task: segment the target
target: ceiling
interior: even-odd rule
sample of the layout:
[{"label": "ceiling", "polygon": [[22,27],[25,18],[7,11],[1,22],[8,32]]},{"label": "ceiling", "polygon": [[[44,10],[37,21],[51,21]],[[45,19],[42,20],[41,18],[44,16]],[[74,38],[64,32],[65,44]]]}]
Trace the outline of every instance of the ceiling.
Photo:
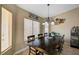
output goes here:
[{"label": "ceiling", "polygon": [[[48,6],[45,4],[17,4],[18,7],[19,5],[19,7],[24,9],[39,16],[44,17],[48,17]],[[50,4],[49,9],[49,15],[50,17],[55,16],[62,13],[69,11],[78,7],[79,7],[79,4]]]}]

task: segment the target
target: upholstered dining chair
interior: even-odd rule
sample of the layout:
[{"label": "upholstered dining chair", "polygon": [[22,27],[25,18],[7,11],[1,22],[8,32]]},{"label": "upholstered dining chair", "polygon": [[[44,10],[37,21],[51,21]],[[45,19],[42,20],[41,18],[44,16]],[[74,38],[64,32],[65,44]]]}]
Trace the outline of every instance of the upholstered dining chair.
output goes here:
[{"label": "upholstered dining chair", "polygon": [[34,53],[35,52],[35,48],[31,47],[32,43],[35,39],[35,35],[31,35],[27,37],[28,41],[27,42],[29,45],[29,55]]},{"label": "upholstered dining chair", "polygon": [[41,48],[45,49],[45,41],[44,34],[38,34],[38,38],[40,42],[40,46]]},{"label": "upholstered dining chair", "polygon": [[27,37],[28,41],[28,43],[35,40],[35,35],[31,35]]}]

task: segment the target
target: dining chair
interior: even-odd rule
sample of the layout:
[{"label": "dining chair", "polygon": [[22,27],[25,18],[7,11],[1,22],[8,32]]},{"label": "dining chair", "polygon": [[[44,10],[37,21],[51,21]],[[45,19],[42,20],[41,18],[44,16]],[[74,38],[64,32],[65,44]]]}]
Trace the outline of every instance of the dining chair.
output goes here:
[{"label": "dining chair", "polygon": [[44,35],[42,34],[38,34],[38,39],[43,39],[44,37]]},{"label": "dining chair", "polygon": [[38,38],[40,42],[40,46],[41,48],[45,49],[45,41],[44,34],[38,34]]},{"label": "dining chair", "polygon": [[61,38],[59,42],[59,47],[57,48],[59,53],[62,53],[63,49],[64,41],[64,37],[66,35],[61,36]]},{"label": "dining chair", "polygon": [[31,35],[27,37],[28,41],[27,41],[29,45],[29,56],[31,54],[35,54],[35,50],[36,51],[34,47],[32,47],[32,43],[35,39],[35,35]]},{"label": "dining chair", "polygon": [[27,37],[28,41],[28,43],[34,41],[35,39],[35,35],[31,35]]}]

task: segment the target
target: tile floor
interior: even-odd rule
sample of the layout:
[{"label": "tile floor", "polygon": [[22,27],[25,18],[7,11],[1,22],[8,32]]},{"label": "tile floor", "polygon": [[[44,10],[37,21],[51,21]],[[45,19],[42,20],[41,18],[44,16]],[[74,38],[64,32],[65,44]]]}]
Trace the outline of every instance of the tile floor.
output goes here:
[{"label": "tile floor", "polygon": [[62,54],[63,55],[79,55],[79,48],[72,47],[71,48],[69,43],[68,43],[64,43]]}]

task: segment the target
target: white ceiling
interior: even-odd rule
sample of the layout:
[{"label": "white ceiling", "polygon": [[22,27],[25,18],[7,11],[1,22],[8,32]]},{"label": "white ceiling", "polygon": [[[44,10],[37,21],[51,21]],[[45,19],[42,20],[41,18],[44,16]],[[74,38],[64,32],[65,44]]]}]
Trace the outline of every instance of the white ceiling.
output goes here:
[{"label": "white ceiling", "polygon": [[[17,4],[18,7],[19,5],[19,7],[24,9],[39,16],[44,17],[48,17],[48,8],[46,4]],[[79,7],[79,4],[51,4],[49,7],[49,16],[52,17],[50,16],[55,16],[62,13],[69,11],[75,8]]]}]

